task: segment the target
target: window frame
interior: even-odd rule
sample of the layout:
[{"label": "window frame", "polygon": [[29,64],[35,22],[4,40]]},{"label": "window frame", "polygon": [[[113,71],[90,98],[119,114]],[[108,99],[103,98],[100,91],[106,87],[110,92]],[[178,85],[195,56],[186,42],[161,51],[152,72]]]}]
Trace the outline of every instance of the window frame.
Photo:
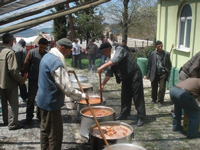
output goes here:
[{"label": "window frame", "polygon": [[[182,14],[183,9],[187,3],[189,5],[187,2],[186,4],[182,6],[180,13],[179,11],[178,26],[178,33],[177,46],[177,50],[183,51],[186,52],[190,52],[191,48],[191,44],[190,47],[186,47],[186,39],[188,35],[187,34],[188,29],[187,31],[188,20],[189,21],[191,21],[191,26],[192,24],[192,15],[188,17],[181,17],[181,12]],[[182,46],[180,43],[181,37],[180,38],[181,32],[181,23],[184,22],[185,24],[184,35],[183,42]],[[190,29],[190,39],[191,37],[191,27]],[[190,7],[191,9],[191,6]],[[192,9],[191,10],[192,12]],[[191,43],[191,40],[190,41]]]}]

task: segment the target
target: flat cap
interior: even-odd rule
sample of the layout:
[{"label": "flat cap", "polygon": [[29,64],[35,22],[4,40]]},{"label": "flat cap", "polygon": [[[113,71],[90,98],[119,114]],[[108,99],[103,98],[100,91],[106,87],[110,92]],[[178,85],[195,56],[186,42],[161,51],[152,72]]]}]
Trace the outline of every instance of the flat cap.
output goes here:
[{"label": "flat cap", "polygon": [[106,43],[101,44],[99,49],[101,49],[112,48],[112,47],[108,42],[104,42]]},{"label": "flat cap", "polygon": [[65,46],[66,48],[70,48],[71,50],[72,46],[72,43],[69,39],[65,38],[60,39],[57,43],[61,46]]}]

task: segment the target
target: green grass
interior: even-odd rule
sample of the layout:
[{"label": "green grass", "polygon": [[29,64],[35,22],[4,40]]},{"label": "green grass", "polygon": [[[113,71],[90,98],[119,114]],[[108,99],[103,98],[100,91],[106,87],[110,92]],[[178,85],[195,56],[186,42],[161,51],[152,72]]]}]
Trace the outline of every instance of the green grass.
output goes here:
[{"label": "green grass", "polygon": [[[89,63],[88,59],[82,59],[81,61],[82,65],[82,69],[88,69],[88,63]],[[66,63],[68,67],[72,67],[72,58],[69,58],[65,59]],[[101,59],[96,59],[95,64],[95,68],[98,68],[100,64]]]}]

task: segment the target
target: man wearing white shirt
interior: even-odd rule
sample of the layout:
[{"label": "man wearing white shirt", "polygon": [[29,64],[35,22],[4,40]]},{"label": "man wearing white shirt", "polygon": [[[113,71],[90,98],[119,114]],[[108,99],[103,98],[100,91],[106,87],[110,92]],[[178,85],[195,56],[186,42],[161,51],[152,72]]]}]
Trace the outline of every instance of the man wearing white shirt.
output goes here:
[{"label": "man wearing white shirt", "polygon": [[74,100],[89,99],[88,95],[77,90],[73,86],[69,79],[68,72],[69,69],[66,65],[65,60],[66,56],[70,55],[72,47],[72,42],[67,39],[68,38],[63,38],[57,42],[57,46],[49,51],[43,58],[40,63],[39,77],[38,84],[37,100],[37,104],[40,109],[41,115],[41,122],[40,129],[41,137],[40,135],[41,148],[42,150],[51,149],[59,150],[62,149],[63,127],[61,113],[61,108],[64,104],[65,95],[73,99]]},{"label": "man wearing white shirt", "polygon": [[81,60],[81,48],[80,44],[79,44],[77,39],[75,39],[73,44],[72,53],[73,67],[76,68],[77,68],[77,60],[79,63],[79,69],[82,69]]}]

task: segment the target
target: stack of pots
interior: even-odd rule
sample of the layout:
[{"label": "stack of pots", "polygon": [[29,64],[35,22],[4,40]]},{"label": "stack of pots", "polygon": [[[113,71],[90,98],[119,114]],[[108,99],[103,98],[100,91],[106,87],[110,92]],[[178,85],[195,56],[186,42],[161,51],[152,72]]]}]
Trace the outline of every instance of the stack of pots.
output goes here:
[{"label": "stack of pots", "polygon": [[[121,126],[126,128],[130,130],[130,133],[124,136],[125,137],[117,138],[107,139],[107,140],[109,144],[110,145],[118,143],[129,143],[129,144],[131,143],[133,138],[134,138],[134,134],[133,129],[130,125],[122,122],[114,121],[107,121],[99,123],[101,127],[106,126]],[[103,139],[95,135],[93,135],[93,129],[97,127],[97,125],[95,124],[91,126],[89,133],[89,137],[90,147],[91,145],[90,149],[93,150],[101,150],[106,147],[106,146]],[[125,149],[124,147],[123,149]]]},{"label": "stack of pots", "polygon": [[[85,108],[84,108],[80,111],[81,117],[81,127],[79,131],[79,133],[83,136],[87,138],[89,138],[89,133],[91,126],[95,124],[95,122],[93,116],[89,116],[84,114],[85,112],[89,111],[89,108],[87,107]],[[94,106],[92,107],[91,107],[93,111],[98,111],[99,109],[99,111],[103,110],[108,112],[111,114],[104,116],[96,116],[96,118],[98,121],[99,122],[110,121],[114,121],[115,115],[115,113],[113,109],[109,107],[103,106]]]}]

